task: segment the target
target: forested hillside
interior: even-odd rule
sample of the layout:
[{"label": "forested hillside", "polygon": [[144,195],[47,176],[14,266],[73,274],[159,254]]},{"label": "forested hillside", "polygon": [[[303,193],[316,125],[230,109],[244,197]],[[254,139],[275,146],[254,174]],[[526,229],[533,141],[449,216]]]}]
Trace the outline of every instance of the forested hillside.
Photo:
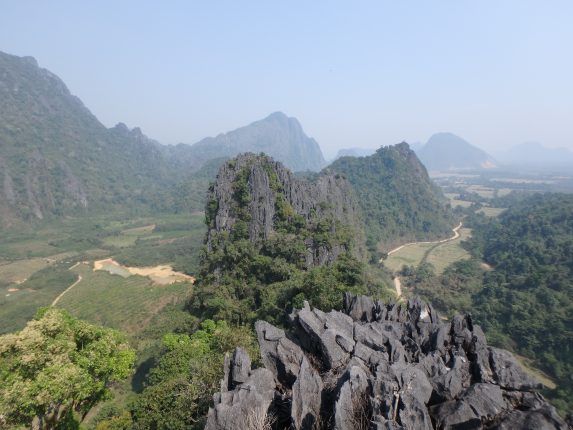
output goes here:
[{"label": "forested hillside", "polygon": [[515,345],[516,350],[534,360],[559,381],[566,397],[573,405],[573,200],[573,196],[562,194],[537,195],[514,206],[501,216],[499,222],[487,223],[474,226],[474,237],[469,244],[472,251],[496,269],[486,277],[483,290],[476,294],[473,301],[486,330]]},{"label": "forested hillside", "polygon": [[208,137],[194,144],[186,149],[193,157],[193,162],[198,165],[207,160],[223,157],[229,158],[234,157],[241,153],[249,152],[258,153],[263,152],[286,165],[290,169],[294,171],[318,171],[326,164],[320,148],[317,142],[305,134],[301,125],[296,118],[289,117],[281,112],[276,112],[261,120],[256,121],[248,125],[215,137]]},{"label": "forested hillside", "polygon": [[[471,312],[493,342],[501,346],[508,347],[533,360],[538,367],[546,371],[558,384],[558,389],[550,394],[562,411],[570,410],[573,405],[573,309],[573,195],[561,194],[540,194],[514,201],[513,205],[497,219],[489,219],[484,216],[473,216],[467,221],[473,229],[472,238],[465,244],[474,256],[474,260],[459,262],[447,269],[442,277],[435,276],[429,264],[406,270],[406,283],[445,312],[464,311]],[[480,264],[480,260],[491,266],[491,270]]]},{"label": "forested hillside", "polygon": [[341,157],[324,170],[325,173],[338,173],[347,178],[355,191],[364,216],[369,250],[373,253],[377,250],[387,252],[395,245],[418,240],[428,240],[446,237],[451,234],[451,230],[456,222],[441,191],[431,181],[424,167],[406,142],[394,146],[382,147],[369,157]]},{"label": "forested hillside", "polygon": [[305,300],[328,307],[341,307],[342,292],[349,290],[379,294],[384,292],[384,287],[368,277],[365,261],[364,237],[359,206],[348,182],[339,176],[321,175],[310,181],[297,178],[281,164],[268,157],[245,154],[227,162],[220,170],[215,183],[209,193],[206,216],[209,229],[203,267],[196,289],[193,307],[203,315],[238,322],[252,321],[256,318],[267,318],[281,322],[289,308],[295,303],[299,305]]},{"label": "forested hillside", "polygon": [[319,170],[325,161],[317,142],[305,135],[299,122],[281,113],[277,113],[227,134],[203,140],[194,145],[166,146],[146,137],[139,128],[130,129],[121,123],[109,130],[74,96],[56,75],[40,67],[32,57],[18,57],[0,52],[0,229],[17,223],[72,216],[119,212],[132,216],[144,213],[194,211],[204,209],[204,198],[209,181],[214,180],[215,170],[223,160],[244,151],[267,152],[297,170]]},{"label": "forested hillside", "polygon": [[21,58],[0,52],[0,182],[0,224],[6,226],[16,220],[44,219],[51,216],[75,215],[117,210],[130,210],[134,212],[153,205],[153,199],[178,180],[178,174],[171,169],[165,154],[165,147],[145,137],[139,129],[129,130],[123,123],[107,130],[77,97],[73,96],[62,81],[52,73],[39,67],[32,57]]}]

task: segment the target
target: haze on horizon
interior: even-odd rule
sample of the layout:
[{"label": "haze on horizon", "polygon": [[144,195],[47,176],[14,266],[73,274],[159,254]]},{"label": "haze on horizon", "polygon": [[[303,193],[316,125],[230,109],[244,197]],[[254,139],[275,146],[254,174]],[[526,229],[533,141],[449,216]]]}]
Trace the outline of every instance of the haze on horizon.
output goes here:
[{"label": "haze on horizon", "polygon": [[333,156],[340,147],[376,147],[401,141],[424,142],[435,132],[450,131],[495,155],[510,146],[534,140],[548,146],[573,148],[573,57],[570,50],[573,45],[573,3],[565,0],[542,2],[527,0],[468,2],[449,1],[435,2],[285,2],[172,2],[162,5],[131,1],[86,3],[67,0],[53,3],[26,0],[4,4],[0,20],[0,50],[16,55],[36,57],[40,65],[58,75],[108,128],[119,122],[141,127],[145,134],[164,143],[191,143],[250,123],[278,110],[299,119],[307,134],[317,140],[327,157]]}]

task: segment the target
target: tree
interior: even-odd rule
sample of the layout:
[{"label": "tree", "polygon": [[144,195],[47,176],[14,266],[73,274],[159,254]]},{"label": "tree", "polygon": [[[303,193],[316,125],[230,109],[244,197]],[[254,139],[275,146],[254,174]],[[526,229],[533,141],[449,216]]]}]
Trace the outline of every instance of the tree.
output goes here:
[{"label": "tree", "polygon": [[205,425],[205,418],[214,393],[220,389],[220,382],[223,376],[225,354],[231,352],[238,346],[245,348],[251,357],[255,358],[259,355],[255,339],[251,330],[245,327],[233,327],[222,321],[204,320],[200,329],[191,334],[166,334],[163,339],[165,350],[157,365],[150,372],[146,387],[133,406],[132,413],[135,429],[203,429]]},{"label": "tree", "polygon": [[70,421],[74,411],[80,413],[82,417],[99,401],[109,397],[109,383],[124,379],[130,375],[135,359],[135,353],[129,346],[123,335],[114,330],[97,326],[74,318],[65,311],[53,308],[46,308],[39,311],[35,320],[30,321],[21,332],[0,336],[0,419],[9,425],[23,425],[46,429],[62,427],[62,423]]}]

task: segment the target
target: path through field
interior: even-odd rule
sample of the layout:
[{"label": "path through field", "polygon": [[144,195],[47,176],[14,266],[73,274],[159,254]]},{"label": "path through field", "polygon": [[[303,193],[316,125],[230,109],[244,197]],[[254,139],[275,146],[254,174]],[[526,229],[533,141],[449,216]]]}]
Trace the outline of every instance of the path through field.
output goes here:
[{"label": "path through field", "polygon": [[78,278],[76,282],[75,282],[71,285],[54,299],[54,300],[51,304],[52,307],[54,307],[62,297],[82,280],[82,276],[78,274]]},{"label": "path through field", "polygon": [[[459,231],[463,225],[461,221],[456,227],[452,229],[453,233],[454,233],[452,237],[436,241],[432,241],[412,242],[402,245],[388,252],[388,256],[404,248],[412,245],[427,244],[440,244],[448,242],[456,239],[460,237]],[[398,299],[400,299],[402,295],[400,278],[396,275],[394,278],[394,284],[396,291]],[[380,262],[384,261],[380,258]]]}]

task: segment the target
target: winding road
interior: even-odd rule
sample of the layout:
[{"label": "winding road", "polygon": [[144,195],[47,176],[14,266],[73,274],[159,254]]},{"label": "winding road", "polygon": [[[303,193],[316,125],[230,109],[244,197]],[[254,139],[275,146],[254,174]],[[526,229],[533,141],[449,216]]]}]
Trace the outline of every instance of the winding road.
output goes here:
[{"label": "winding road", "polygon": [[[422,244],[439,244],[451,241],[456,239],[460,237],[459,231],[463,225],[461,221],[456,227],[452,229],[454,234],[452,237],[444,239],[437,241],[432,241],[412,242],[401,245],[388,252],[388,256],[408,246]],[[395,287],[398,299],[400,299],[402,295],[401,282],[399,276],[394,276],[394,287]],[[380,259],[380,262],[383,262],[383,259]]]},{"label": "winding road", "polygon": [[[82,280],[82,276],[78,274],[78,279],[61,293],[57,296],[51,304],[50,306],[53,307],[57,304],[62,297],[75,286]],[[76,262],[74,265],[68,268],[70,271],[76,267],[80,264],[82,264],[80,262]]]}]

